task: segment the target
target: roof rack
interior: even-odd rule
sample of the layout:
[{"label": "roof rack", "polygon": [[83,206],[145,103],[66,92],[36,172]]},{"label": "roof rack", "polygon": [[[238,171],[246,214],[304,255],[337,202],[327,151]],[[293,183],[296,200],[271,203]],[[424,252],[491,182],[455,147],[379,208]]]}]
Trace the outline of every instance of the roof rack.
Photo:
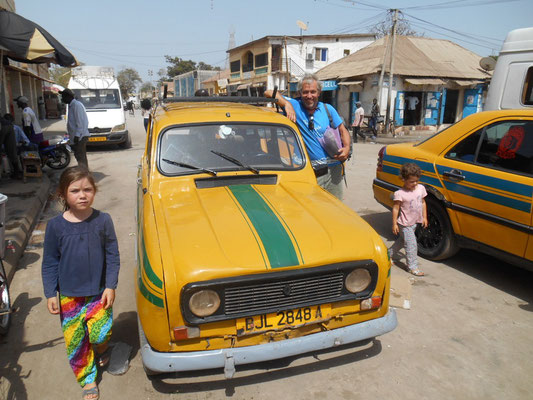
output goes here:
[{"label": "roof rack", "polygon": [[240,96],[196,96],[194,97],[176,97],[166,98],[162,99],[163,103],[175,103],[198,102],[222,102],[239,103],[254,104],[275,103],[275,98],[262,97]]}]

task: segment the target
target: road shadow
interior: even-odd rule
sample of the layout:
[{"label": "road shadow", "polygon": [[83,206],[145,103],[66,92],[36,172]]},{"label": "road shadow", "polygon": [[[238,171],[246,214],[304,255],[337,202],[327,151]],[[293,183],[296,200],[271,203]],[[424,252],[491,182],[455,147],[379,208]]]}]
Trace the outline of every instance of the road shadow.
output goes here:
[{"label": "road shadow", "polygon": [[19,363],[20,356],[24,353],[39,351],[45,348],[53,347],[65,341],[62,336],[45,342],[28,346],[24,339],[25,322],[32,309],[42,302],[42,297],[29,297],[29,293],[25,292],[19,294],[13,302],[12,306],[16,311],[12,316],[11,326],[7,335],[1,338],[0,343],[0,398],[3,400],[28,400],[27,393],[25,384],[25,380],[29,378],[32,371],[25,371]]},{"label": "road shadow", "polygon": [[397,236],[392,233],[392,214],[388,211],[384,211],[386,212],[370,213],[361,216],[380,236],[385,239],[390,241],[394,241]]},{"label": "road shadow", "polygon": [[490,256],[474,250],[466,249],[462,249],[452,258],[440,261],[443,264],[458,271],[483,282],[488,285],[522,300],[528,304],[518,306],[525,311],[533,311],[533,293],[531,289],[533,286],[533,272],[518,267],[496,259]]},{"label": "road shadow", "polygon": [[[244,387],[306,374],[313,372],[335,368],[342,365],[353,363],[379,355],[383,349],[380,340],[374,339],[341,346],[334,348],[266,362],[236,366],[237,373],[233,379],[225,379],[220,369],[186,372],[160,375],[150,378],[154,389],[161,393],[197,393],[224,389],[226,396],[233,397],[236,387]],[[206,378],[205,380],[188,383],[174,383],[164,381],[168,379],[178,379]],[[291,367],[290,364],[297,360],[311,355],[315,359],[305,364]],[[334,355],[339,352],[348,352],[341,355]],[[258,369],[262,372],[253,372]],[[368,347],[360,349],[363,345]]]},{"label": "road shadow", "polygon": [[137,313],[134,311],[124,312],[113,318],[112,336],[111,341],[114,342],[123,342],[129,345],[132,349],[130,357],[130,360],[135,357],[140,348],[137,319]]}]

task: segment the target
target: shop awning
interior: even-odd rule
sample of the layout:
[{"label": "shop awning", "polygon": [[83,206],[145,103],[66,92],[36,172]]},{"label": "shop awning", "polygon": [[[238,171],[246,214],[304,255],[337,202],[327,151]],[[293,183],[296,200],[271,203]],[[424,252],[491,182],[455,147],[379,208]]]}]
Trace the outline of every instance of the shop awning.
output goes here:
[{"label": "shop awning", "polygon": [[440,79],[430,78],[406,78],[404,81],[413,85],[444,85],[445,83],[444,81]]},{"label": "shop awning", "polygon": [[476,85],[483,82],[477,80],[454,80],[454,83],[459,86],[469,86]]},{"label": "shop awning", "polygon": [[73,55],[58,41],[44,29],[35,23],[22,17],[15,13],[5,10],[0,10],[0,54],[21,62],[28,63],[55,63],[65,67],[73,67],[79,64]]},{"label": "shop awning", "polygon": [[237,86],[236,90],[244,90],[248,88],[249,86],[250,88],[250,84],[242,84],[238,86]]},{"label": "shop awning", "polygon": [[359,85],[363,84],[363,81],[344,81],[342,82],[338,82],[338,85]]},{"label": "shop awning", "polygon": [[266,82],[257,82],[259,83],[254,83],[253,82],[252,87],[256,88],[258,87],[262,87],[266,86]]}]

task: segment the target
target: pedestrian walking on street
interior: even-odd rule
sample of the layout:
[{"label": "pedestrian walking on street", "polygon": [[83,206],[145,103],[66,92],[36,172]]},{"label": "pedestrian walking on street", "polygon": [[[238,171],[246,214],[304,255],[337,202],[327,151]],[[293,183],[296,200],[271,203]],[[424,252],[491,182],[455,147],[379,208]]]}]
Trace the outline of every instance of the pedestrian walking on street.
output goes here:
[{"label": "pedestrian walking on street", "polygon": [[356,143],[358,142],[358,135],[362,138],[364,143],[366,140],[366,136],[361,132],[361,128],[363,123],[364,117],[364,110],[360,102],[356,102],[356,109],[354,119],[352,126],[353,134],[353,142]]},{"label": "pedestrian walking on street", "polygon": [[377,127],[378,119],[380,116],[380,108],[378,104],[377,105],[377,100],[375,97],[373,100],[371,111],[371,117],[368,126],[371,130],[373,135],[371,140],[375,141],[377,138]]},{"label": "pedestrian walking on street", "polygon": [[82,103],[75,99],[75,95],[73,91],[67,88],[60,92],[62,104],[63,103],[68,105],[67,132],[70,138],[75,157],[79,165],[89,169],[86,151],[87,142],[90,135],[88,128],[88,120],[85,108]]},{"label": "pedestrian walking on street", "polygon": [[112,318],[112,306],[114,302],[120,266],[120,259],[117,239],[112,220],[109,214],[91,208],[97,190],[94,179],[88,170],[79,166],[68,168],[61,174],[57,194],[64,206],[64,212],[49,221],[46,228],[42,268],[42,278],[48,309],[51,314],[59,314],[69,361],[78,382],[83,389],[83,399],[99,399],[99,391],[96,383],[97,367],[104,368],[110,361],[110,351],[108,343],[111,336]]},{"label": "pedestrian walking on street", "polygon": [[[290,120],[296,123],[302,135],[314,169],[318,184],[341,200],[343,199],[343,185],[344,169],[343,162],[349,158],[351,144],[350,135],[337,111],[330,105],[318,101],[321,91],[321,83],[315,75],[308,74],[303,77],[298,84],[298,90],[301,97],[297,99],[288,98],[276,93],[277,103],[284,108],[287,116]],[[328,128],[338,129],[340,136],[341,146],[335,155],[330,156],[327,151],[321,143]],[[267,97],[272,97],[273,91],[267,91],[263,94]]]},{"label": "pedestrian walking on street", "polygon": [[29,103],[28,98],[24,96],[19,96],[15,101],[20,109],[22,109],[23,121],[23,129],[27,137],[29,138],[31,142],[37,144],[37,145],[43,141],[43,136],[42,129],[34,112],[28,105]]},{"label": "pedestrian walking on street", "polygon": [[401,168],[400,175],[404,183],[403,188],[394,192],[394,203],[392,211],[392,232],[396,235],[400,235],[389,250],[391,260],[396,260],[400,258],[399,251],[403,246],[405,248],[408,272],[419,277],[425,274],[418,268],[417,249],[417,243],[415,232],[418,224],[421,223],[425,229],[427,226],[427,211],[426,204],[424,199],[427,195],[425,187],[418,183],[421,175],[421,170],[419,166],[413,163],[406,163]]}]

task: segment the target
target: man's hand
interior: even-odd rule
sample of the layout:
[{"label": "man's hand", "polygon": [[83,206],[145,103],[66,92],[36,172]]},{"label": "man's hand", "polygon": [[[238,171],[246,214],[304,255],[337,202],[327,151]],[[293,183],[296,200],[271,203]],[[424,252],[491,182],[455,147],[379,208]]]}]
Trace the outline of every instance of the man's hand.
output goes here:
[{"label": "man's hand", "polygon": [[349,154],[349,145],[348,147],[344,147],[340,149],[338,153],[334,156],[334,159],[343,162],[348,158]]},{"label": "man's hand", "polygon": [[48,311],[52,314],[59,314],[59,306],[57,297],[47,298],[47,305]]},{"label": "man's hand", "polygon": [[108,309],[113,305],[115,297],[115,291],[114,289],[106,288],[103,293],[101,299],[101,304],[103,304],[104,309]]},{"label": "man's hand", "polygon": [[288,118],[294,123],[296,123],[296,115],[293,107],[291,103],[287,101],[286,101],[284,106],[287,117]]}]

